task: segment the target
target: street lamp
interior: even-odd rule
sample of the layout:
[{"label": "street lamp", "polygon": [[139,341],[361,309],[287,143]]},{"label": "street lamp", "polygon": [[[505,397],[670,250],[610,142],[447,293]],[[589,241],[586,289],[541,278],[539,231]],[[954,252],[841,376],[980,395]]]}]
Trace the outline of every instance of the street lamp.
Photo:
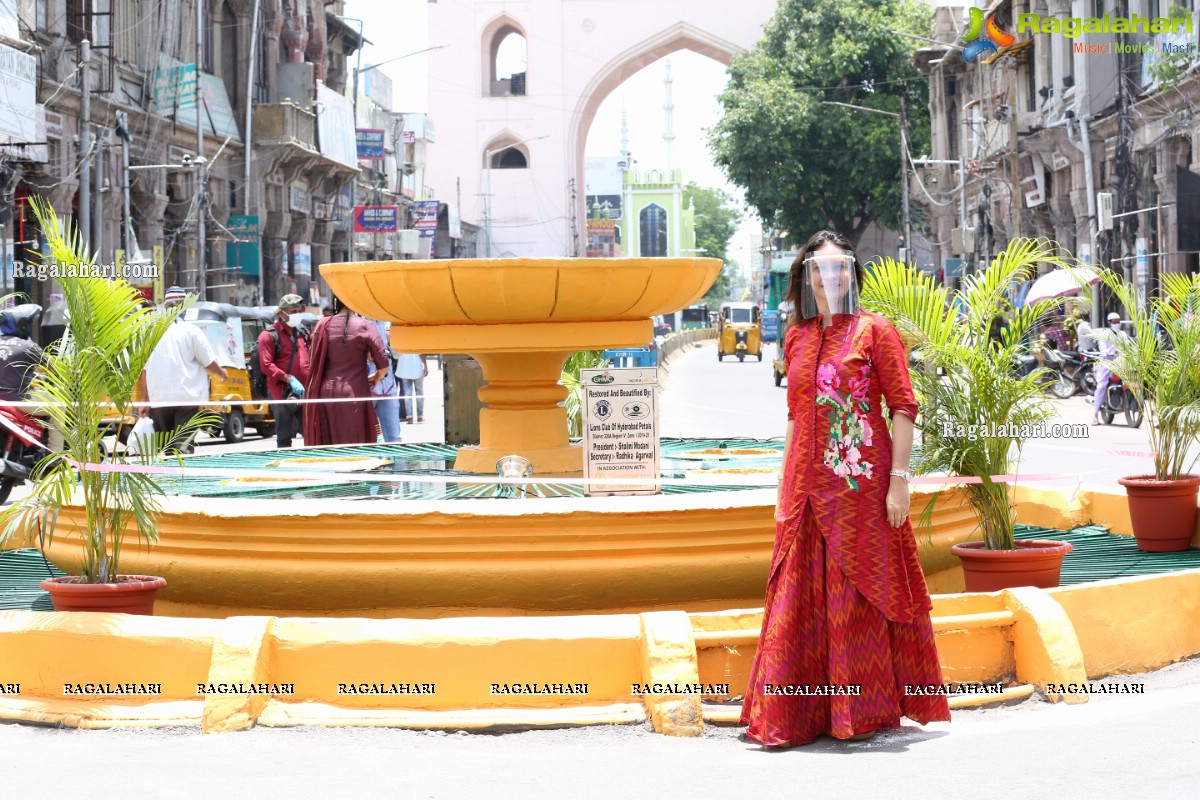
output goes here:
[{"label": "street lamp", "polygon": [[491,202],[491,158],[493,154],[530,142],[548,138],[548,135],[540,135],[504,145],[504,146],[485,151],[486,186],[485,203],[485,249],[486,257],[492,257],[491,216],[490,212]]},{"label": "street lamp", "polygon": [[902,203],[902,230],[901,234],[904,241],[906,259],[911,248],[909,203],[907,179],[907,166],[906,162],[908,158],[904,98],[900,97],[900,113],[851,104],[833,101],[822,101],[822,104],[837,106],[873,113],[894,118],[899,121],[900,135],[901,175],[902,187],[901,197]]},{"label": "street lamp", "polygon": [[[357,127],[357,106],[359,75],[372,71],[387,64],[413,56],[451,46],[448,44],[441,44],[405,54],[374,64],[368,66],[362,69],[356,64],[353,77],[353,95],[352,99],[355,119],[355,124]],[[358,62],[361,63],[361,46],[358,52]],[[360,38],[361,36],[361,24],[360,26]]]}]

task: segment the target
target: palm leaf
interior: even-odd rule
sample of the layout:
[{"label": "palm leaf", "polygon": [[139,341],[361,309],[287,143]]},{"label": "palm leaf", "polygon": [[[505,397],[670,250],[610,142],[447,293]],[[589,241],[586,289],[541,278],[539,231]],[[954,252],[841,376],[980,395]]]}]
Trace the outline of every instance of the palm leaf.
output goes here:
[{"label": "palm leaf", "polygon": [[[125,454],[104,455],[101,425],[108,402],[123,416],[128,411],[139,378],[158,343],[182,309],[162,313],[144,308],[140,293],[124,281],[90,276],[85,268],[91,264],[78,235],[68,224],[61,234],[51,206],[35,198],[32,204],[50,247],[50,258],[84,274],[60,280],[70,319],[69,336],[47,348],[45,362],[31,386],[31,398],[43,405],[49,427],[64,438],[64,452],[45,455],[32,472],[35,483],[30,494],[0,512],[0,542],[16,536],[35,539],[43,549],[52,542],[66,507],[82,509],[82,520],[65,533],[79,535],[83,548],[82,573],[87,582],[109,582],[116,579],[126,531],[134,531],[148,546],[157,540],[156,522],[161,510],[161,488],[152,474],[89,469],[93,465],[127,465]],[[168,440],[164,433],[138,458],[144,465],[158,461]],[[200,413],[183,426],[182,433],[191,434],[214,422],[214,414]]]},{"label": "palm leaf", "polygon": [[[913,465],[917,473],[935,472],[982,478],[980,483],[965,485],[965,497],[976,511],[985,542],[990,549],[1012,549],[1015,518],[1011,484],[994,482],[991,477],[1014,472],[1024,442],[1020,435],[996,438],[966,437],[972,426],[1010,426],[1015,434],[1021,427],[1048,420],[1054,412],[1041,388],[1041,369],[1028,376],[1015,376],[1013,366],[1019,357],[1027,354],[1030,335],[1056,305],[1052,300],[1015,308],[1009,296],[1016,286],[1032,277],[1039,263],[1070,267],[1047,240],[1014,239],[982,272],[964,278],[959,297],[966,319],[960,323],[948,291],[930,276],[885,257],[865,277],[862,294],[864,306],[891,319],[923,364],[910,374],[922,412],[917,423],[921,445]],[[1010,322],[999,343],[989,339],[989,330],[996,313],[1006,316]],[[928,525],[936,493],[920,519]]]}]

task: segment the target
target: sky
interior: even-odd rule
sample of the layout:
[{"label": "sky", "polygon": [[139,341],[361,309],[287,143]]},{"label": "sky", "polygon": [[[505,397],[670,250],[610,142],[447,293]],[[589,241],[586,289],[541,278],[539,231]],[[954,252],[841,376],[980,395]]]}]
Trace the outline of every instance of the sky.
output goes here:
[{"label": "sky", "polygon": [[[689,51],[679,51],[640,70],[603,101],[589,131],[585,151],[586,157],[619,156],[622,107],[629,110],[629,147],[638,170],[667,168],[666,145],[662,137],[665,128],[663,62],[669,60],[672,66],[675,140],[672,150],[672,166],[682,170],[684,182],[693,181],[702,187],[721,188],[736,198],[735,205],[742,209],[742,192],[726,181],[720,169],[713,165],[706,147],[706,131],[720,118],[721,110],[716,98],[727,82],[724,65]],[[373,42],[362,49],[362,68],[439,44],[428,40],[426,29],[427,0],[347,0],[345,17],[362,18],[365,37]],[[394,110],[417,113],[427,111],[428,57],[421,53],[379,68],[394,82]],[[738,262],[747,275],[751,261],[751,236],[761,229],[754,214],[743,209],[744,220],[728,249],[727,259]],[[657,113],[634,113],[639,109],[657,109]],[[433,120],[438,127],[452,123],[447,120]],[[436,144],[430,156],[436,158]]]}]

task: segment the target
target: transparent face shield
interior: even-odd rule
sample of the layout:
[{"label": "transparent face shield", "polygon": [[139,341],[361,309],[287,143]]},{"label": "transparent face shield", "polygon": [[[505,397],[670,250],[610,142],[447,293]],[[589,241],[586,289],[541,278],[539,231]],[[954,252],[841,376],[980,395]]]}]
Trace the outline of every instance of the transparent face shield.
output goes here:
[{"label": "transparent face shield", "polygon": [[814,254],[805,256],[800,315],[807,320],[825,314],[856,314],[860,312],[858,290],[855,275],[855,258],[849,254]]}]

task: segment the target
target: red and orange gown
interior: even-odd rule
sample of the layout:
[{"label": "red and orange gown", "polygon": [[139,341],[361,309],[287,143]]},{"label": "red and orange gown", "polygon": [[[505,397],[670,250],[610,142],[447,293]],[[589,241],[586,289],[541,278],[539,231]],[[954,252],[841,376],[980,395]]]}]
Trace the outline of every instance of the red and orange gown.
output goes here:
[{"label": "red and orange gown", "polygon": [[[931,605],[908,519],[897,529],[887,522],[886,501],[892,465],[892,442],[884,413],[902,413],[916,420],[917,411],[902,343],[893,325],[880,315],[834,315],[832,325],[825,329],[820,319],[802,320],[788,330],[784,345],[787,380],[788,418],[794,422],[790,451],[785,454],[775,547],[765,596],[763,629],[740,717],[749,737],[765,745],[799,745],[825,734],[841,739],[879,729],[899,727],[901,715],[922,723],[950,720],[947,699],[941,694],[907,693],[905,686],[943,683],[929,613]],[[832,687],[836,693],[795,694],[803,687]]]}]

